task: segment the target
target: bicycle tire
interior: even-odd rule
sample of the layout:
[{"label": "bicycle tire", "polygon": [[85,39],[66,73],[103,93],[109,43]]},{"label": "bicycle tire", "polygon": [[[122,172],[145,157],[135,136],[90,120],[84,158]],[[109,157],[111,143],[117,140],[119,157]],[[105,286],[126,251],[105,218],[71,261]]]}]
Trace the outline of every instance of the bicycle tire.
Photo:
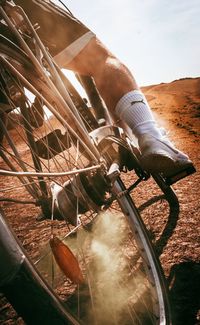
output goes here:
[{"label": "bicycle tire", "polygon": [[[131,254],[135,257],[131,256],[131,261],[130,265],[124,266],[127,272],[127,266],[132,272],[131,277],[134,281],[133,288],[137,288],[137,290],[135,289],[134,293],[136,296],[136,291],[140,289],[137,286],[136,279],[140,281],[140,285],[143,286],[142,293],[137,293],[137,297],[138,301],[131,302],[131,299],[133,299],[133,295],[128,291],[129,299],[129,303],[132,303],[133,306],[127,308],[128,302],[126,302],[126,314],[128,314],[128,319],[124,318],[125,317],[124,310],[124,306],[120,306],[120,314],[118,315],[117,311],[113,312],[114,305],[115,305],[119,302],[115,298],[111,305],[109,302],[110,296],[107,302],[108,306],[110,310],[106,307],[107,315],[102,311],[99,307],[105,307],[105,299],[107,288],[103,291],[103,295],[97,305],[98,305],[98,313],[95,307],[93,305],[93,313],[97,312],[96,320],[95,321],[99,324],[133,324],[170,324],[170,314],[168,306],[167,293],[164,288],[165,288],[162,272],[158,261],[155,255],[144,226],[138,213],[130,197],[126,194],[123,196],[117,197],[118,202],[121,207],[122,213],[118,211],[119,215],[119,218],[117,218],[113,212],[114,218],[119,220],[119,224],[113,228],[118,229],[114,237],[115,239],[119,235],[118,231],[119,225],[123,220],[123,224],[126,219],[124,215],[126,216],[130,214],[135,217],[129,219],[129,223],[131,223],[131,228],[127,225],[122,225],[123,233],[127,227],[127,235],[131,236],[131,240],[130,239],[126,239],[122,236],[124,243],[122,254],[118,257],[119,259],[125,256],[125,260],[129,260],[129,256],[126,256],[127,252],[128,243],[133,245],[133,250]],[[73,316],[69,316],[67,312],[64,316],[64,322],[70,322],[73,324],[81,323],[90,324],[94,324],[94,315],[90,315],[91,304],[95,304],[99,298],[97,297],[91,299],[96,301],[89,301],[89,310],[85,316],[85,307],[83,307],[83,315],[76,311],[71,311],[71,306],[66,309],[71,312]],[[38,279],[38,273],[29,261],[25,258],[25,263],[20,270],[10,287],[12,293],[15,287],[16,291],[19,292],[18,287],[20,283],[25,281],[25,279],[32,279],[31,271],[35,274],[35,278]],[[33,82],[34,76],[34,71],[33,69],[28,69],[29,63],[25,55],[24,54],[9,48],[2,47],[1,52],[2,50],[13,60],[17,60],[17,64],[22,64],[23,67],[25,67],[24,73],[28,72],[27,76],[30,77],[30,70],[31,72],[31,79]],[[30,314],[26,315],[25,311],[26,309],[22,301],[22,307],[19,299],[17,299],[17,303],[21,306],[19,307],[12,301],[13,305],[18,309],[19,313],[23,315],[28,324],[31,324],[33,312]],[[60,301],[55,297],[59,294],[53,291],[45,284],[47,280],[44,275],[40,274],[41,279],[42,287],[46,289],[46,294],[53,297],[56,301]],[[121,285],[121,273],[119,279],[118,277],[110,287],[118,285],[117,291],[121,290],[123,286],[128,287],[123,281]],[[119,180],[115,182],[118,189],[116,189],[117,195],[124,191],[123,183]],[[59,302],[56,307],[52,307],[49,309],[56,308],[62,319],[63,315],[63,303]],[[116,255],[116,251],[113,251],[113,246],[116,246],[116,242],[112,237],[111,246],[110,250],[112,253],[112,258],[108,261],[114,261],[114,256]],[[83,227],[87,233],[86,239],[84,237],[84,243],[86,240],[86,245],[87,247],[88,235],[91,230],[87,228],[87,220]],[[97,211],[93,213],[87,211],[86,216],[88,212],[90,218],[95,220],[98,210]],[[105,221],[109,220],[109,217],[103,219],[100,215],[94,223],[94,227],[97,223],[98,226],[99,219]],[[87,286],[87,291],[84,286],[82,294],[83,298],[87,300],[84,294],[87,296],[88,294],[88,284]],[[4,286],[4,290],[7,294],[8,298],[10,297],[9,293],[9,285]],[[111,229],[107,230],[107,226],[103,233],[107,232],[109,238],[111,234]],[[40,280],[36,280],[36,285],[31,289],[27,289],[34,291]],[[35,295],[31,291],[29,298],[34,300]],[[55,320],[48,320],[48,324],[55,324]],[[133,279],[133,268],[135,275],[137,272],[138,278]],[[75,299],[77,299],[75,290],[73,289],[72,301],[75,294]],[[83,162],[81,167],[85,167],[86,163],[84,161],[85,158],[82,158]],[[65,284],[72,287],[74,286],[65,280]],[[152,291],[155,296],[155,301],[151,299]],[[38,81],[34,80],[35,82],[35,87],[39,89],[38,86]],[[103,280],[101,279],[99,284],[100,288],[103,284]],[[146,294],[146,290],[148,292],[147,297],[143,298],[143,294]],[[115,224],[112,216],[111,221],[112,226]],[[115,320],[110,320],[113,314],[116,318]],[[87,257],[82,257],[82,260],[86,258],[90,259],[94,256],[90,257],[85,256]],[[119,272],[120,268],[123,267],[123,262],[117,270]],[[113,277],[113,268],[109,274]],[[120,245],[118,248],[122,249],[122,244],[120,241]],[[128,277],[128,273],[124,273],[126,278]],[[126,296],[128,294],[123,292],[121,294]],[[114,208],[110,208],[112,211],[116,209],[115,205]],[[44,181],[43,179],[39,179],[40,183]],[[9,75],[13,78],[13,72]],[[16,283],[16,279],[20,279],[18,283]],[[37,169],[33,164],[32,168]],[[72,191],[73,198],[74,200],[74,192]],[[37,324],[39,324],[41,320],[38,320]],[[42,188],[42,193],[44,196],[44,192]],[[130,211],[127,214],[127,208]],[[133,265],[133,259],[136,266]],[[112,293],[113,297],[117,295]],[[120,299],[121,304],[124,299],[123,297],[122,301]],[[45,320],[43,319],[43,324],[45,324]],[[90,237],[88,241],[92,241]],[[132,249],[128,248],[128,252]],[[116,292],[116,288],[114,288],[114,292]],[[71,300],[68,298],[69,304]],[[155,307],[159,304],[159,308]],[[105,316],[103,320],[101,316]],[[97,288],[92,290],[97,291]],[[5,208],[6,214],[7,216],[7,211]],[[67,232],[65,228],[64,233]],[[115,264],[114,268],[118,266]],[[133,309],[130,313],[131,307]],[[26,166],[30,167],[27,163]],[[89,200],[88,196],[85,197]],[[130,240],[132,242],[134,243],[129,243]],[[96,265],[95,268],[99,268]],[[96,283],[96,277],[94,282]],[[63,296],[62,292],[60,296]],[[71,167],[74,162],[70,165]],[[72,143],[74,140],[72,138]],[[143,285],[141,284],[143,280]],[[71,303],[73,306],[73,301]],[[76,305],[75,309],[78,307]],[[91,275],[94,277],[94,274]],[[69,149],[67,146],[67,150]],[[78,296],[78,300],[80,299]],[[83,291],[86,290],[87,292]],[[80,302],[76,303],[79,304]]]}]

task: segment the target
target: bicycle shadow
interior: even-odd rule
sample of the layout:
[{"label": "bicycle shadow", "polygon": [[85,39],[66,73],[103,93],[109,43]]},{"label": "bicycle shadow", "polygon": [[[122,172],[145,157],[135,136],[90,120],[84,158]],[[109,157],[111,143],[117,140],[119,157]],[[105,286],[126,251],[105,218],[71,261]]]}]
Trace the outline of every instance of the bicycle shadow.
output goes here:
[{"label": "bicycle shadow", "polygon": [[[173,323],[175,325],[200,325],[200,263],[196,263],[192,261],[189,261],[174,265],[171,269],[170,274],[168,278],[169,294],[172,309]],[[199,319],[196,318],[199,317]]]},{"label": "bicycle shadow", "polygon": [[180,210],[179,209],[179,205],[171,205],[169,204],[170,211],[169,214],[165,227],[162,232],[162,233],[159,238],[156,242],[155,245],[156,251],[159,257],[162,254],[164,249],[167,245],[168,241],[173,234],[174,230],[175,229],[179,218],[179,214]]},{"label": "bicycle shadow", "polygon": [[[169,207],[169,213],[166,224],[162,232],[159,237],[154,243],[154,247],[156,251],[158,257],[161,255],[168,242],[168,241],[173,234],[174,230],[176,227],[178,221],[180,209],[179,208],[179,203],[176,197],[173,197],[173,201],[168,201]],[[155,197],[153,197],[143,204],[138,208],[139,212],[141,212],[147,208],[148,207],[155,203],[166,199],[165,194],[164,196],[163,194]],[[153,242],[155,238],[154,234],[149,231],[149,235]]]}]

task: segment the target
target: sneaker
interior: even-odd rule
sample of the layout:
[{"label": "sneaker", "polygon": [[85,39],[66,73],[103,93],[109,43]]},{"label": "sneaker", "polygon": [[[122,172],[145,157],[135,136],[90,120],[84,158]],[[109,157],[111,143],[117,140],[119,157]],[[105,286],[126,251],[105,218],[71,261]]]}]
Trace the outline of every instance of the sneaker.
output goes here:
[{"label": "sneaker", "polygon": [[175,148],[169,140],[165,137],[160,139],[156,138],[150,134],[143,134],[138,141],[139,147],[141,151],[141,163],[143,168],[147,171],[153,173],[162,173],[166,176],[176,175],[182,171],[187,169],[193,166],[193,165],[188,156]]}]

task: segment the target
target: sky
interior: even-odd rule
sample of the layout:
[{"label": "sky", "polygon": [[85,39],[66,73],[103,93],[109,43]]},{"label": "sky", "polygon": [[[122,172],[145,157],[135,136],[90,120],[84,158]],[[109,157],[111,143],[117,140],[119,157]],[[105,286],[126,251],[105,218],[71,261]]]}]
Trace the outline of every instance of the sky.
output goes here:
[{"label": "sky", "polygon": [[169,82],[179,78],[200,76],[200,0],[99,0],[62,0],[71,11],[96,34],[107,47],[121,60],[126,64],[134,75],[139,85],[142,86],[164,82]]}]

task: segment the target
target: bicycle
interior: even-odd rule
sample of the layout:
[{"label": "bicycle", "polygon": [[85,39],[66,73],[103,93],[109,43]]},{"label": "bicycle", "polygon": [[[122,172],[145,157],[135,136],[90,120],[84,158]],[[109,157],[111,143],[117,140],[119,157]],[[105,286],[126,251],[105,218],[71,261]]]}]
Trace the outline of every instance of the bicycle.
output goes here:
[{"label": "bicycle", "polygon": [[[44,220],[39,222],[32,217],[33,226],[27,225],[30,231],[25,227],[21,244],[21,235],[15,226],[14,232],[8,224],[10,216],[9,207],[3,206],[0,216],[0,254],[2,262],[0,273],[0,288],[12,305],[28,324],[172,324],[167,288],[162,268],[144,222],[140,215],[140,211],[161,199],[167,200],[171,210],[178,212],[178,200],[171,187],[173,183],[194,172],[194,168],[169,177],[162,175],[151,175],[140,166],[140,154],[125,128],[115,125],[97,93],[92,79],[79,76],[79,80],[85,89],[92,107],[81,97],[53,60],[22,9],[4,0],[0,7],[1,18],[0,51],[1,66],[0,71],[1,113],[0,120],[1,132],[0,145],[2,189],[1,193],[7,192],[8,197],[2,197],[1,201],[18,203],[18,210],[22,215],[27,213],[26,207],[33,206],[31,214],[36,214],[41,209]],[[146,182],[151,176],[163,193],[148,201],[138,209],[132,198],[132,192],[142,182]],[[132,173],[131,185],[121,179],[128,170]],[[30,237],[34,232],[34,242]],[[57,265],[66,273],[61,272]],[[53,258],[50,245],[54,254]]]}]

